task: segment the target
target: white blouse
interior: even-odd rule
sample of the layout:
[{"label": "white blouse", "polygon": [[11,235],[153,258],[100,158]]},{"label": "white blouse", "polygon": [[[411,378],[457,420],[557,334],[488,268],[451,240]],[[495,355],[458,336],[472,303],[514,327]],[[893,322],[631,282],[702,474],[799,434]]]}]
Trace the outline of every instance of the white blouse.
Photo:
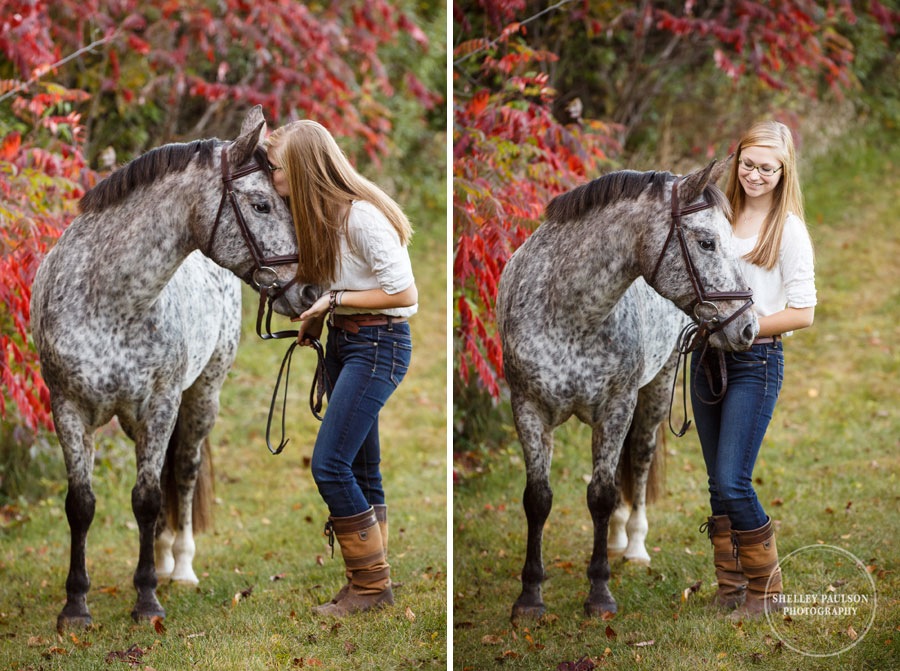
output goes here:
[{"label": "white blouse", "polygon": [[[396,294],[410,287],[415,282],[407,247],[401,243],[398,233],[388,219],[373,205],[365,201],[353,201],[348,219],[347,234],[341,241],[341,255],[337,277],[328,290],[342,290],[355,291],[381,288],[388,294]],[[399,317],[409,317],[417,312],[417,305],[407,307],[376,310],[336,307],[337,314],[368,313],[376,312]]]},{"label": "white blouse", "polygon": [[748,238],[733,238],[743,276],[753,291],[753,308],[759,316],[766,316],[782,311],[787,307],[798,308],[814,307],[817,302],[815,283],[813,248],[804,222],[794,214],[789,214],[784,226],[778,260],[771,270],[749,263],[744,256],[752,251],[756,244],[758,235]]}]

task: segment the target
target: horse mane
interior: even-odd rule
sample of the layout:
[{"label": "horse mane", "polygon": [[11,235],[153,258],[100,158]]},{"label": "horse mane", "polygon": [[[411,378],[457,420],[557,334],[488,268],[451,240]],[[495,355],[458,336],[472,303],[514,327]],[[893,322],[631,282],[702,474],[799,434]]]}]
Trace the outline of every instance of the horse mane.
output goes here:
[{"label": "horse mane", "polygon": [[[575,188],[552,199],[545,209],[545,219],[563,222],[579,218],[589,211],[595,209],[601,209],[614,202],[637,199],[649,188],[651,197],[662,198],[664,194],[664,188],[675,175],[665,171],[655,171],[641,172],[629,170],[623,170],[607,174]],[[708,184],[704,191],[704,197],[717,208],[730,212],[730,206],[726,197],[714,184]]]},{"label": "horse mane", "polygon": [[121,201],[134,190],[147,185],[168,174],[183,171],[196,155],[201,166],[206,166],[212,163],[215,147],[221,142],[215,139],[193,141],[189,143],[171,143],[151,150],[133,160],[107,177],[86,193],[80,201],[81,213],[98,212]]}]

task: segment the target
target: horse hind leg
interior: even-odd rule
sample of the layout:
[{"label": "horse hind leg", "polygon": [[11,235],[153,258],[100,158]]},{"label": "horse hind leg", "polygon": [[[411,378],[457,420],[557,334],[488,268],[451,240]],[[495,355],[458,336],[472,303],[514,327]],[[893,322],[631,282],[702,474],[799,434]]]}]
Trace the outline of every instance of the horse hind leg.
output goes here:
[{"label": "horse hind leg", "polygon": [[70,629],[91,627],[92,620],[87,604],[87,598],[90,582],[86,567],[86,540],[95,512],[95,496],[92,491],[91,480],[94,456],[92,435],[87,431],[77,412],[66,402],[53,404],[54,423],[63,452],[67,470],[68,490],[65,502],[65,509],[71,536],[69,572],[66,581],[66,603],[57,619],[57,631],[62,632]]},{"label": "horse hind leg", "polygon": [[164,498],[165,504],[157,525],[156,552],[157,572],[162,577],[169,577],[173,582],[196,585],[200,582],[192,566],[196,548],[194,533],[207,527],[212,497],[211,451],[208,438],[218,411],[218,387],[213,388],[202,378],[183,396],[178,419],[171,438],[164,468],[165,477]]},{"label": "horse hind leg", "polygon": [[651,382],[640,390],[633,420],[627,436],[619,470],[622,499],[616,513],[620,520],[625,518],[624,529],[627,542],[623,554],[625,560],[641,565],[650,565],[651,559],[645,545],[649,530],[647,515],[647,506],[655,496],[655,491],[663,479],[664,450],[660,449],[664,442],[665,432],[664,423],[669,407],[669,386],[677,359],[675,353]]},{"label": "horse hind leg", "polygon": [[624,557],[628,548],[629,535],[626,528],[629,518],[631,507],[625,499],[620,497],[619,502],[612,514],[609,521],[607,548],[607,555],[610,560]]},{"label": "horse hind leg", "polygon": [[526,485],[523,497],[523,504],[527,521],[526,560],[521,574],[522,591],[512,608],[511,618],[514,622],[521,618],[540,618],[545,612],[541,587],[544,577],[544,570],[542,558],[542,539],[543,529],[552,507],[552,490],[549,483],[549,476],[553,449],[552,430],[541,418],[537,410],[528,402],[518,401],[514,397],[513,406],[516,427],[523,450],[526,467]]}]

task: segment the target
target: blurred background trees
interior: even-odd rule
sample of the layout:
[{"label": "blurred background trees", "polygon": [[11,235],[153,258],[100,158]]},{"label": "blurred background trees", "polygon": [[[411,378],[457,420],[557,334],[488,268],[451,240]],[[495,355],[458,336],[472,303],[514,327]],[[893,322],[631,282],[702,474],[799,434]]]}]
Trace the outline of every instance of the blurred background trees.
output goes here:
[{"label": "blurred background trees", "polygon": [[26,446],[40,428],[51,428],[47,392],[39,376],[28,330],[30,287],[38,262],[76,213],[78,198],[108,172],[156,145],[205,137],[233,138],[249,106],[262,104],[270,129],[295,118],[315,118],[331,130],[361,171],[387,188],[405,206],[416,228],[443,229],[446,200],[446,4],[438,0],[352,0],[340,3],[285,0],[165,0],[0,0],[0,383],[0,445]]},{"label": "blurred background trees", "polygon": [[544,205],[555,195],[608,171],[622,168],[688,171],[712,157],[729,154],[741,131],[756,119],[772,116],[794,128],[802,156],[827,148],[829,137],[872,124],[895,137],[900,119],[898,44],[900,13],[895,4],[841,0],[779,0],[775,2],[670,0],[619,2],[588,0],[531,1],[527,0],[464,0],[453,5],[454,404],[454,449],[460,452],[494,439],[498,422],[496,400],[502,396],[502,356],[492,313],[497,282],[507,258],[540,222]]}]

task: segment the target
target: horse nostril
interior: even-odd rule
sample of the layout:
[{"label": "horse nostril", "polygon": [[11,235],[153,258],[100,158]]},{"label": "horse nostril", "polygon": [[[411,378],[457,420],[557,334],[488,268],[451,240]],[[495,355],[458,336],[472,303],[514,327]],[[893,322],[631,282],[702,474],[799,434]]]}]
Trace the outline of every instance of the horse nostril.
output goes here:
[{"label": "horse nostril", "polygon": [[752,322],[746,326],[743,332],[744,339],[748,341],[753,340],[754,336],[754,330]]},{"label": "horse nostril", "polygon": [[302,292],[302,296],[304,301],[307,305],[312,305],[318,298],[322,294],[318,287],[309,285],[308,285],[303,288]]}]

